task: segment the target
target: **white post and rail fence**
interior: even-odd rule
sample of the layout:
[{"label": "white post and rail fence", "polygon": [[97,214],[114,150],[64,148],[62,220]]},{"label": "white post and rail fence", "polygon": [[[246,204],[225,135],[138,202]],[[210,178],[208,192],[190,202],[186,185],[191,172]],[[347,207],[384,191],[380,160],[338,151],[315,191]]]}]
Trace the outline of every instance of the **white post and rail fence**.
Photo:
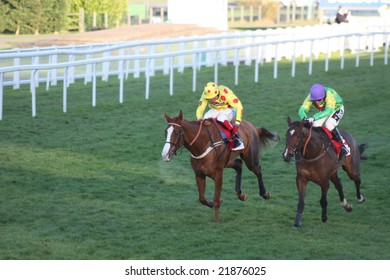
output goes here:
[{"label": "white post and rail fence", "polygon": [[[388,66],[388,55],[390,40],[390,26],[371,26],[346,24],[342,26],[336,25],[324,25],[250,31],[193,37],[101,44],[23,49],[0,51],[0,121],[3,117],[3,92],[19,89],[22,84],[29,84],[32,100],[32,117],[36,116],[37,112],[36,104],[37,88],[44,83],[47,90],[63,81],[63,112],[67,112],[67,100],[68,86],[78,80],[84,80],[85,84],[92,82],[92,106],[96,106],[96,82],[99,77],[106,82],[111,75],[119,78],[119,102],[123,104],[125,92],[124,82],[131,74],[135,79],[145,75],[145,99],[149,99],[151,79],[158,70],[169,77],[169,94],[174,95],[174,71],[181,73],[186,69],[192,69],[192,92],[196,91],[197,73],[203,67],[214,67],[214,80],[218,82],[219,67],[225,66],[229,63],[235,66],[235,85],[239,84],[239,65],[254,65],[253,82],[258,82],[260,65],[264,63],[273,63],[273,78],[278,79],[278,63],[282,58],[291,62],[291,76],[295,77],[295,65],[298,58],[308,62],[308,75],[312,74],[313,59],[321,55],[325,55],[324,70],[329,71],[329,60],[333,52],[338,52],[340,56],[340,69],[344,68],[345,51],[348,50],[356,56],[355,65],[359,67],[361,54],[369,52],[370,58],[370,65],[374,67],[374,55],[379,52],[384,53],[384,64]],[[131,94],[131,87],[126,89],[126,94]]]}]

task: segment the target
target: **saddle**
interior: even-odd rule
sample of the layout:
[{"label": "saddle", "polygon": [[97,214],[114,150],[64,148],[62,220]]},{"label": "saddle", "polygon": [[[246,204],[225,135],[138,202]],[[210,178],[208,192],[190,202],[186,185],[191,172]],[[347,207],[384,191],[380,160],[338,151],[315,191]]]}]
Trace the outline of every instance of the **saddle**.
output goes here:
[{"label": "saddle", "polygon": [[205,120],[204,123],[207,127],[207,125],[211,125],[211,122],[214,122],[219,130],[222,138],[225,143],[228,144],[229,150],[231,150],[234,146],[234,139],[231,137],[233,136],[230,130],[229,130],[220,122],[215,118],[212,118]]},{"label": "saddle", "polygon": [[326,135],[326,136],[331,142],[334,149],[338,156],[340,153],[342,145],[339,141],[335,140],[331,132],[325,127],[319,127],[315,129],[321,133]]}]

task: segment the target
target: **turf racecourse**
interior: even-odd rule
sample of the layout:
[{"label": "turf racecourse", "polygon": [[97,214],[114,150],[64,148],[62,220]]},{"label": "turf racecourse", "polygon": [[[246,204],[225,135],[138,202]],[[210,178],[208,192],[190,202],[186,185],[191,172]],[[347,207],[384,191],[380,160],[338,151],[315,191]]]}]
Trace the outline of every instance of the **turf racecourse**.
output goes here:
[{"label": "turf racecourse", "polygon": [[[220,224],[214,224],[213,210],[199,204],[194,176],[189,163],[189,152],[185,151],[169,163],[162,162],[160,154],[164,143],[165,112],[172,116],[183,110],[185,118],[193,120],[202,84],[213,79],[214,68],[203,68],[198,73],[198,93],[191,90],[192,72],[187,70],[182,74],[175,74],[174,96],[169,96],[169,78],[160,74],[151,78],[151,95],[149,100],[144,99],[144,79],[128,79],[125,84],[125,99],[123,105],[118,102],[119,80],[113,76],[107,83],[98,82],[97,107],[91,107],[91,84],[86,85],[81,81],[69,86],[68,113],[62,113],[62,84],[47,91],[40,85],[37,96],[37,117],[31,118],[31,98],[27,86],[17,91],[6,88],[4,95],[4,116],[0,128],[0,259],[271,259],[353,259],[390,259],[389,149],[389,106],[390,66],[383,64],[383,55],[377,53],[373,67],[369,67],[369,55],[361,55],[360,67],[356,69],[354,56],[345,60],[345,70],[339,70],[340,60],[331,60],[329,71],[325,73],[323,58],[314,61],[312,76],[308,75],[307,62],[298,63],[296,77],[290,77],[291,67],[287,62],[279,64],[278,79],[273,79],[272,63],[260,66],[260,81],[253,83],[253,66],[241,66],[239,84],[234,86],[234,67],[219,67],[219,82],[229,86],[239,95],[245,107],[245,118],[258,126],[262,126],[280,134],[282,142],[263,151],[261,160],[266,188],[274,197],[267,201],[259,197],[255,176],[245,168],[243,175],[243,188],[249,197],[246,202],[239,201],[234,194],[234,170],[226,170],[222,196],[224,200],[220,212]],[[297,201],[294,165],[283,162],[281,155],[284,147],[284,134],[287,128],[287,115],[297,120],[297,111],[311,84],[317,82],[333,86],[345,100],[346,115],[339,127],[352,133],[359,143],[369,143],[368,159],[361,163],[362,191],[366,198],[366,203],[356,204],[354,186],[344,172],[340,172],[346,196],[355,206],[350,214],[341,207],[336,190],[332,185],[328,194],[328,223],[322,224],[320,216],[320,188],[313,184],[308,185],[302,228],[292,229]],[[208,180],[207,198],[211,199],[213,191],[212,181]]]}]

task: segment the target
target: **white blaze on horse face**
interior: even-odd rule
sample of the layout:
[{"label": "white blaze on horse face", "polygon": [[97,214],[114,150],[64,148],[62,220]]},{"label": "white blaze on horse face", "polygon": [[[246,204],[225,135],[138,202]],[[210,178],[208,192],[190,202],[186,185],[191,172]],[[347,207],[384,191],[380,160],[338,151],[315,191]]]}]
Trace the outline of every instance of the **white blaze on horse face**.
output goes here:
[{"label": "white blaze on horse face", "polygon": [[284,158],[287,158],[288,154],[288,148],[286,147],[284,152],[283,155]]},{"label": "white blaze on horse face", "polygon": [[[287,145],[283,154],[284,158],[287,158],[288,156],[288,148]],[[293,129],[289,131],[290,136],[293,136],[295,134],[295,130]]]},{"label": "white blaze on horse face", "polygon": [[161,154],[164,161],[170,161],[171,157],[170,153],[169,152],[171,148],[171,140],[172,134],[174,130],[173,126],[170,126],[167,130],[166,142],[164,146]]}]

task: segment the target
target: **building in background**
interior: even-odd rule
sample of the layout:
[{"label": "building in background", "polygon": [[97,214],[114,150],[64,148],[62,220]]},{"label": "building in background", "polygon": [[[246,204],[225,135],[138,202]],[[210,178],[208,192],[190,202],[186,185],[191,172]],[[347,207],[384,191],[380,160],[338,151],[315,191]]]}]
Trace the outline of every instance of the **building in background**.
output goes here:
[{"label": "building in background", "polygon": [[171,23],[180,24],[195,24],[201,27],[208,27],[215,28],[221,30],[228,30],[228,0],[168,0],[168,19]]}]

